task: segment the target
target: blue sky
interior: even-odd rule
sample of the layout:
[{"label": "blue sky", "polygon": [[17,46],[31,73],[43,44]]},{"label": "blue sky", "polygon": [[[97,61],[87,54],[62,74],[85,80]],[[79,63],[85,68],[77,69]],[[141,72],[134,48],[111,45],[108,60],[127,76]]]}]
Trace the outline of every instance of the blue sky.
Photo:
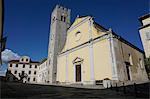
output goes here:
[{"label": "blue sky", "polygon": [[71,9],[71,22],[73,22],[77,15],[92,15],[95,19],[96,22],[107,28],[112,28],[115,32],[141,49],[143,49],[142,46],[139,36],[138,28],[140,25],[138,18],[143,15],[149,12],[149,10],[148,6],[149,0],[4,0],[5,5],[4,28],[4,35],[8,37],[6,48],[10,49],[21,56],[26,55],[31,56],[32,60],[36,60],[38,61],[46,57],[47,57],[48,41],[49,34],[50,18],[51,13],[56,4],[58,4],[62,5]]}]

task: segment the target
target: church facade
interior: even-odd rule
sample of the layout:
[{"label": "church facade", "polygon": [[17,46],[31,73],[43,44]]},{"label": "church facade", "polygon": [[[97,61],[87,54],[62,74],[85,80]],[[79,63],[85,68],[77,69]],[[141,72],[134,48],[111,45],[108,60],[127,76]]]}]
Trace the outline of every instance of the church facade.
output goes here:
[{"label": "church facade", "polygon": [[111,30],[108,30],[96,23],[91,16],[87,16],[83,17],[80,17],[76,18],[75,22],[73,23],[67,31],[67,37],[65,45],[63,49],[59,55],[57,59],[57,80],[58,82],[67,83],[78,83],[89,84],[93,84],[98,80],[102,80],[107,78],[111,80],[124,81],[135,81],[148,80],[144,65],[144,52],[139,49],[121,37],[119,36],[110,29]]},{"label": "church facade", "polygon": [[51,24],[50,28],[51,28],[49,40],[48,57],[47,61],[49,80],[47,80],[51,83],[59,83],[72,84],[76,83],[89,84],[95,84],[96,81],[107,79],[114,81],[147,81],[148,79],[145,69],[144,62],[144,52],[132,44],[115,33],[111,29],[107,29],[100,25],[94,21],[93,17],[87,16],[77,17],[74,22],[70,26],[70,9],[65,8],[61,6],[57,5],[52,13],[51,18]]}]

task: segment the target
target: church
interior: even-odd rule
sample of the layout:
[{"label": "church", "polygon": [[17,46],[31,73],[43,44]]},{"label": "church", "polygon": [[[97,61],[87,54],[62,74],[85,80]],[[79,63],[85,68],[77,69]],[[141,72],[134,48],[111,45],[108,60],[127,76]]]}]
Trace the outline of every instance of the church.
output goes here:
[{"label": "church", "polygon": [[139,81],[147,81],[148,79],[144,64],[144,52],[123,38],[115,33],[112,29],[107,29],[96,22],[92,16],[78,16],[72,24],[70,24],[70,14],[71,10],[61,6],[57,5],[51,15],[51,21],[49,43],[47,63],[48,69],[48,79],[50,83],[71,84],[94,84],[98,81],[101,81],[107,79],[113,81],[134,81],[132,82]]}]

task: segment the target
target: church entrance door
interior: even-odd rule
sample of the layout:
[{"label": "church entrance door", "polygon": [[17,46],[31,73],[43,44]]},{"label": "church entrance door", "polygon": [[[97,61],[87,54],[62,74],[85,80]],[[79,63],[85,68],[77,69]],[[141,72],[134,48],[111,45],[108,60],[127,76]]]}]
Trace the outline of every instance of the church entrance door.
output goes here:
[{"label": "church entrance door", "polygon": [[128,80],[131,80],[130,73],[129,67],[130,68],[127,64],[126,67]]},{"label": "church entrance door", "polygon": [[76,66],[76,82],[81,82],[81,64],[77,65]]}]

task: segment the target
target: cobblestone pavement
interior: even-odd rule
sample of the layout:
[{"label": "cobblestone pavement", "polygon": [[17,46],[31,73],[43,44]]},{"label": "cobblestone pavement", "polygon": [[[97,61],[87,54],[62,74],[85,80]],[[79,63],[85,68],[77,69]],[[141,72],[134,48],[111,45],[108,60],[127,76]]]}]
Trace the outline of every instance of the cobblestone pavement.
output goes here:
[{"label": "cobblestone pavement", "polygon": [[[113,89],[89,89],[73,88],[57,86],[49,85],[45,85],[27,84],[17,83],[5,82],[1,82],[1,98],[4,99],[10,98],[13,99],[13,98],[16,99],[114,99],[112,98],[117,99],[137,99],[136,97],[140,98],[139,99],[143,98],[147,98],[148,99],[148,96],[144,96],[144,94],[138,95],[140,96],[135,96],[133,93],[129,94],[125,94],[121,91],[120,91]],[[149,84],[144,85],[146,89],[145,91],[149,90]]]}]

